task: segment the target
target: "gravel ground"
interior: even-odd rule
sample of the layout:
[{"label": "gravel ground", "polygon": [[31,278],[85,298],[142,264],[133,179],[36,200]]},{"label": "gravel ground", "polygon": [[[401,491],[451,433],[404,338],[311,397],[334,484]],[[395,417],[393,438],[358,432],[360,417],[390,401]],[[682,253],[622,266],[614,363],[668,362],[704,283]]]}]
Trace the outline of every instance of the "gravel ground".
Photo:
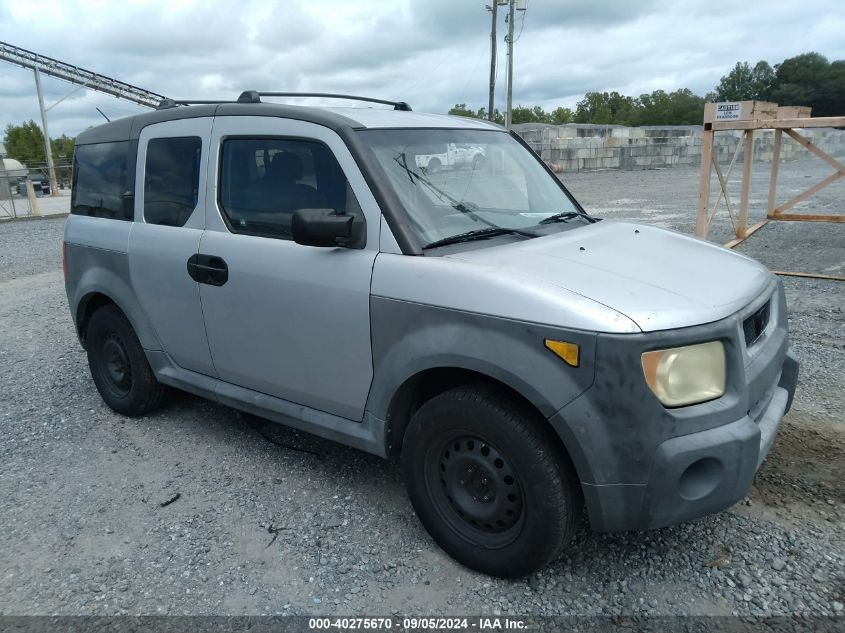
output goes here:
[{"label": "gravel ground", "polygon": [[[60,245],[63,220],[0,223],[0,368],[2,432],[0,439],[0,614],[450,614],[843,614],[845,599],[845,489],[841,480],[845,461],[845,285],[832,282],[786,278],[794,347],[803,365],[796,402],[748,498],[729,511],[686,524],[649,532],[599,535],[583,526],[569,553],[538,574],[515,582],[492,579],[460,567],[438,549],[415,519],[396,465],[182,394],[160,412],[137,421],[116,415],[101,402],[88,374],[85,358],[75,339],[63,292]],[[588,173],[562,177],[587,207],[606,217],[630,217],[682,230],[692,228],[698,171],[682,170]],[[792,223],[766,227],[742,247],[771,266],[805,270],[843,270],[841,227]],[[818,168],[792,165],[796,182]]]}]

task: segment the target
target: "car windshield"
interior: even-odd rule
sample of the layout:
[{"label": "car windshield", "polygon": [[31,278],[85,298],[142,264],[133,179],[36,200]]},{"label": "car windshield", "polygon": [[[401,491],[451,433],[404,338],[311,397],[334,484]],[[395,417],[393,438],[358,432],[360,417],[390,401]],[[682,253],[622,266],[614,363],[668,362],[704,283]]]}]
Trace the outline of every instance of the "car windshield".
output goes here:
[{"label": "car windshield", "polygon": [[491,229],[514,231],[539,226],[547,217],[565,221],[575,226],[588,221],[554,177],[547,172],[535,157],[507,133],[495,130],[421,129],[372,129],[359,132],[376,157],[409,215],[412,226],[423,247],[476,231],[482,236],[496,234]]}]

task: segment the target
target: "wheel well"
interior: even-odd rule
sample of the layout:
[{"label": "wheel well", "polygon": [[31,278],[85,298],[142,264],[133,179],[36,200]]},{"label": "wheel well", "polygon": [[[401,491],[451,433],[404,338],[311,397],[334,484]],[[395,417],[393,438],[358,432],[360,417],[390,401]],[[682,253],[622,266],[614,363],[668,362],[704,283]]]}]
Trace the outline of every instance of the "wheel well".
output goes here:
[{"label": "wheel well", "polygon": [[111,298],[101,293],[90,293],[83,298],[78,305],[76,323],[78,333],[84,348],[86,340],[87,325],[92,315],[100,308],[109,305],[117,305]]},{"label": "wheel well", "polygon": [[[423,404],[441,393],[462,385],[484,383],[498,386],[511,397],[529,407],[542,417],[538,409],[526,398],[516,390],[502,382],[483,373],[460,368],[445,367],[425,370],[407,379],[395,393],[388,408],[387,419],[387,454],[394,459],[400,455],[405,431],[414,414]],[[565,448],[556,433],[552,432],[561,448],[565,453]]]}]

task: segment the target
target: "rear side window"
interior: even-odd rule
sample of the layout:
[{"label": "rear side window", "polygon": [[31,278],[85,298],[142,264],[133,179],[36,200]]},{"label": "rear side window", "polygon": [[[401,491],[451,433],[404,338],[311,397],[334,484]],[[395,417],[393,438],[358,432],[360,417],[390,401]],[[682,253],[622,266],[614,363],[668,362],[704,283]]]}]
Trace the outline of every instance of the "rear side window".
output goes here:
[{"label": "rear side window", "polygon": [[225,140],[223,144],[219,188],[219,203],[231,232],[282,239],[291,239],[292,214],[299,209],[330,209],[338,213],[363,215],[358,202],[342,170],[330,149],[321,142],[299,139],[238,137]]},{"label": "rear side window", "polygon": [[144,218],[147,223],[180,227],[184,225],[197,205],[198,195],[201,148],[201,139],[197,137],[177,137],[171,138],[150,139],[147,148],[144,183]]},{"label": "rear side window", "polygon": [[73,214],[114,219],[132,220],[133,215],[131,187],[128,164],[130,142],[126,141],[82,145],[75,147],[73,166],[73,180],[71,200],[71,210]]}]

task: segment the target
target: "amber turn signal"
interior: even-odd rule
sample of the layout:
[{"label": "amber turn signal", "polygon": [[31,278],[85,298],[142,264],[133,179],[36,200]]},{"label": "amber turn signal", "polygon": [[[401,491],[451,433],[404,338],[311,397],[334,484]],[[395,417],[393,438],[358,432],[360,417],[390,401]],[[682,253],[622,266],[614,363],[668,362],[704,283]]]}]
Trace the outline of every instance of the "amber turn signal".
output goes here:
[{"label": "amber turn signal", "polygon": [[578,344],[574,343],[549,339],[544,339],[545,346],[559,357],[570,366],[575,367],[579,367],[579,348]]}]

